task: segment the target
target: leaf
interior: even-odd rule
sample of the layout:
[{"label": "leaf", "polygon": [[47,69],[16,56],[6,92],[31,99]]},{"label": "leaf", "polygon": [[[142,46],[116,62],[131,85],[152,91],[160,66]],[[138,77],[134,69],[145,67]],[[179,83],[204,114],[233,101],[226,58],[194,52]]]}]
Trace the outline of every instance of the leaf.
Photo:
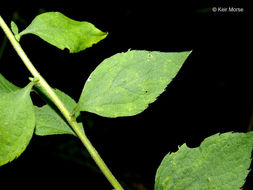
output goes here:
[{"label": "leaf", "polygon": [[[57,108],[51,106],[53,105],[46,105],[40,108],[36,107],[35,109],[36,115],[36,123],[35,134],[38,135],[42,136],[46,135],[63,134],[67,134],[76,135],[61,114],[57,109]],[[69,110],[73,110],[76,105],[76,102],[70,97],[68,95],[57,89],[54,90],[56,94],[60,99],[66,107]],[[83,129],[82,123],[78,123],[79,127]],[[80,112],[76,114],[77,118],[80,114]]]},{"label": "leaf", "polygon": [[0,166],[5,164],[13,160],[19,156],[25,149],[29,143],[34,131],[35,123],[35,119],[34,108],[30,97],[30,93],[33,83],[31,83],[24,88],[17,90],[9,92],[2,93],[0,97]]},{"label": "leaf", "polygon": [[89,47],[103,39],[107,36],[107,33],[103,32],[98,29],[92,24],[88,22],[83,21],[83,22],[73,20],[67,17],[59,12],[47,12],[42,14],[38,15],[26,29],[20,33],[20,36],[31,33],[38,36],[47,42],[61,49],[68,48],[70,51],[70,53],[75,53],[83,50]]},{"label": "leaf", "polygon": [[1,74],[0,75],[0,97],[5,93],[11,92],[17,90],[21,89],[10,82]]},{"label": "leaf", "polygon": [[11,21],[11,29],[14,34],[15,37],[18,42],[20,41],[19,29],[18,28],[14,21]]},{"label": "leaf", "polygon": [[235,133],[230,132],[219,135],[218,134],[208,137],[201,143],[200,147],[194,148],[188,148],[184,143],[176,153],[167,154],[163,160],[157,171],[155,182],[155,190],[185,190],[206,189],[229,190],[239,190],[243,185],[248,174],[251,161],[251,154],[253,146],[253,132],[245,133]]},{"label": "leaf", "polygon": [[151,52],[147,51],[132,50],[125,53],[119,53],[103,61],[91,74],[85,84],[76,109],[78,111],[88,111],[106,117],[132,116],[140,113],[147,108],[150,103],[154,102],[159,95],[164,91],[166,87],[176,75],[179,70],[186,59],[191,52],[168,53],[155,51]]}]

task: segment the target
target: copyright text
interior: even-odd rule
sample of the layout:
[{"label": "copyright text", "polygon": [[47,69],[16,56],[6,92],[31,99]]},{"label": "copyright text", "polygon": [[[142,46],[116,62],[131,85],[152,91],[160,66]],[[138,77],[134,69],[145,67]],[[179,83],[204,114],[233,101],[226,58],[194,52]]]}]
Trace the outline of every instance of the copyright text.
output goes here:
[{"label": "copyright text", "polygon": [[240,13],[244,12],[244,8],[240,7],[241,8],[237,7],[212,7],[212,11],[214,12],[223,13]]}]

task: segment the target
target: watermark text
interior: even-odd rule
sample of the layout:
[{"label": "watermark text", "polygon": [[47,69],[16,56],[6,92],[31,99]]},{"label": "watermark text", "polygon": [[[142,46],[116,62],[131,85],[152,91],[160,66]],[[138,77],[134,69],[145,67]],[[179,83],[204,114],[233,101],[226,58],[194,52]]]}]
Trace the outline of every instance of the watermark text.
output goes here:
[{"label": "watermark text", "polygon": [[240,13],[244,12],[244,8],[240,7],[212,7],[212,12],[223,13]]}]

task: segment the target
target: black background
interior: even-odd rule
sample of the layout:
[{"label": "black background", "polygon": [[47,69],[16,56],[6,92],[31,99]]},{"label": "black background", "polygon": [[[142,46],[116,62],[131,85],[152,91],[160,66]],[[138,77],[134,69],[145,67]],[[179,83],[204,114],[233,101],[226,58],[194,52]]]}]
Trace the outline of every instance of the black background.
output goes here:
[{"label": "black background", "polygon": [[[21,32],[30,23],[35,16],[44,11],[59,11],[72,19],[89,21],[101,30],[109,33],[108,37],[92,47],[82,52],[70,55],[67,50],[62,51],[52,46],[35,36],[29,35],[22,37],[21,45],[35,66],[52,87],[58,88],[77,100],[88,76],[104,59],[118,52],[126,52],[129,48],[162,51],[168,52],[194,50],[191,54],[176,77],[167,88],[165,92],[141,114],[131,117],[126,117],[114,119],[103,118],[91,113],[83,113],[85,129],[87,135],[114,174],[127,189],[148,190],[153,189],[155,173],[163,157],[169,152],[176,152],[179,146],[186,142],[189,147],[197,147],[204,138],[217,133],[230,131],[247,132],[252,110],[253,101],[252,82],[252,68],[250,60],[250,32],[249,9],[247,3],[218,3],[213,1],[202,3],[186,3],[182,1],[176,3],[161,4],[154,2],[145,2],[142,6],[125,2],[112,5],[101,4],[93,5],[82,5],[74,7],[10,8],[1,8],[0,14],[9,24],[15,11],[18,16],[16,22]],[[83,189],[112,189],[110,185],[98,170],[77,138],[65,135],[41,137],[34,135],[29,145],[23,154],[16,160],[0,168],[0,184],[27,186],[35,186],[48,188],[52,185],[56,185],[60,188],[69,187],[73,188],[83,186]],[[28,82],[29,73],[8,42],[0,62],[0,72],[9,80],[21,87],[25,86]],[[222,12],[214,12],[210,9],[202,9],[213,7],[237,7],[245,9],[242,13]],[[252,174],[250,173],[244,189],[251,189]],[[43,105],[37,96],[31,95],[35,104]],[[4,39],[4,34],[0,31],[0,41]]]}]

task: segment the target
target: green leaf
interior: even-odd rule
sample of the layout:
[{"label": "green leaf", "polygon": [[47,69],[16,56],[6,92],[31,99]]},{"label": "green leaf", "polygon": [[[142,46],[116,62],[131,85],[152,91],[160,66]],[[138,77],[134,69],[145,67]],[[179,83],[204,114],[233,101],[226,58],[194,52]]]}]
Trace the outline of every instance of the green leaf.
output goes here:
[{"label": "green leaf", "polygon": [[33,135],[35,124],[35,119],[34,108],[30,97],[30,93],[33,83],[31,83],[24,88],[17,90],[1,94],[0,99],[0,166],[5,164],[15,159],[24,151]]},{"label": "green leaf", "polygon": [[20,36],[31,33],[38,36],[47,42],[61,49],[68,48],[71,53],[79,52],[89,47],[103,39],[107,36],[107,33],[103,32],[98,29],[92,24],[88,22],[83,21],[83,22],[73,20],[67,17],[59,12],[47,12],[37,16],[32,22],[25,30],[20,33]]},{"label": "green leaf", "polygon": [[[67,134],[76,135],[61,114],[56,108],[51,105],[46,105],[40,108],[36,107],[35,109],[36,115],[36,123],[35,134],[41,136],[48,135],[63,134]],[[70,97],[68,95],[57,89],[55,89],[55,92],[60,99],[69,111],[73,110],[76,106],[76,102]],[[78,123],[80,128],[83,130],[83,128],[82,123]],[[80,116],[80,112],[74,116],[79,117]]]},{"label": "green leaf", "polygon": [[181,146],[177,152],[166,155],[157,171],[155,182],[155,190],[188,190],[203,189],[207,190],[211,189],[224,190],[239,190],[243,185],[248,174],[251,161],[251,154],[253,146],[253,132],[245,133],[235,133],[230,132],[219,135],[218,134],[208,137],[201,143],[200,147],[194,148],[188,148],[185,144]]},{"label": "green leaf", "polygon": [[17,90],[21,89],[10,82],[1,74],[0,75],[0,97],[5,93],[7,93]]},{"label": "green leaf", "polygon": [[191,51],[174,53],[159,52],[155,51],[151,52],[147,51],[132,50],[125,53],[119,53],[103,61],[92,73],[87,80],[85,84],[80,98],[76,110],[81,111],[88,111],[106,117],[132,116],[141,112],[147,108],[150,103],[154,102],[159,95],[164,91],[166,87],[176,75],[179,70],[190,53]]},{"label": "green leaf", "polygon": [[20,41],[19,29],[18,28],[14,21],[11,21],[11,29],[14,34],[15,37],[18,42]]}]

